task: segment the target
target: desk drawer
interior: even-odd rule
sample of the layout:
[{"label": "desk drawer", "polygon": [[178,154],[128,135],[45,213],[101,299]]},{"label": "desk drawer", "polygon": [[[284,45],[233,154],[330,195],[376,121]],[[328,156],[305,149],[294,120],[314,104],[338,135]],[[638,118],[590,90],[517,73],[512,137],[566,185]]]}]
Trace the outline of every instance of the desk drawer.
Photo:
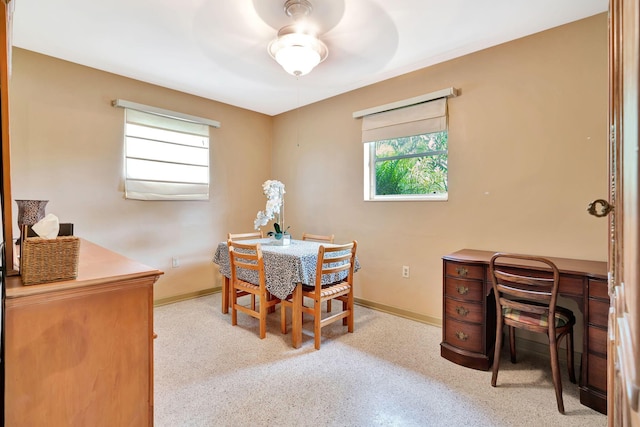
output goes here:
[{"label": "desk drawer", "polygon": [[584,296],[584,281],[582,277],[565,275],[561,274],[560,278],[559,289],[560,294],[567,294],[571,295]]},{"label": "desk drawer", "polygon": [[482,281],[470,280],[462,280],[451,278],[446,278],[445,289],[445,296],[468,301],[481,302],[484,297],[484,287]]},{"label": "desk drawer", "polygon": [[598,353],[603,356],[607,356],[607,329],[603,329],[598,327],[590,326],[588,329],[588,351]]},{"label": "desk drawer", "polygon": [[450,318],[445,318],[445,341],[451,345],[455,346],[462,349],[474,352],[483,352],[483,347],[482,339],[483,337],[483,326],[480,324],[470,324],[458,321]]},{"label": "desk drawer", "polygon": [[445,314],[447,317],[468,322],[478,323],[483,322],[484,317],[482,304],[468,302],[445,298]]},{"label": "desk drawer", "polygon": [[595,388],[603,391],[607,390],[607,359],[593,354],[588,354],[587,357],[588,362],[587,377],[587,386],[591,388]]},{"label": "desk drawer", "polygon": [[445,261],[445,274],[449,276],[467,279],[475,279],[482,280],[484,277],[484,267],[479,265],[472,265],[461,263]]},{"label": "desk drawer", "polygon": [[608,289],[608,285],[606,281],[593,279],[589,279],[589,296],[602,299],[609,300]]},{"label": "desk drawer", "polygon": [[589,315],[588,320],[590,325],[597,325],[605,328],[606,329],[608,325],[608,321],[609,303],[601,300],[589,299],[588,304]]}]

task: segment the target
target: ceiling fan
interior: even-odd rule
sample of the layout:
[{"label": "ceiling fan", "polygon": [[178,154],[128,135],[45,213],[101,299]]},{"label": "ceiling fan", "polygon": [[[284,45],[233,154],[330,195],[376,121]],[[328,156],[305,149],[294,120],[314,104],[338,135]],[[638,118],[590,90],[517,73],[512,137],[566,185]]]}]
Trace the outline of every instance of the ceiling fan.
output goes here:
[{"label": "ceiling fan", "polygon": [[[299,23],[303,23],[301,32],[309,34],[310,44],[316,44],[309,50],[315,50],[314,61],[321,57],[314,67],[328,58],[320,74],[313,73],[313,79],[322,79],[323,74],[335,72],[346,77],[356,76],[363,72],[365,67],[369,70],[382,67],[395,51],[398,43],[398,34],[395,25],[387,13],[375,0],[286,0],[252,0],[256,13],[261,20],[278,32],[264,45],[271,57],[277,60],[274,50],[282,35],[292,34],[292,39]],[[298,74],[287,70],[291,74],[299,76],[307,73]]]},{"label": "ceiling fan", "polygon": [[293,23],[280,28],[276,38],[269,43],[268,52],[287,72],[297,77],[307,74],[328,56],[328,49],[325,43],[319,39],[317,27],[309,18],[313,9],[311,2],[307,0],[287,0],[284,4],[285,14],[293,19]]},{"label": "ceiling fan", "polygon": [[[287,84],[291,75],[283,71],[269,53],[269,46],[277,37],[280,30],[296,23],[294,17],[301,11],[306,14],[307,6],[301,2],[291,2],[283,0],[235,0],[222,9],[215,8],[213,2],[204,2],[196,16],[194,27],[195,38],[202,53],[211,58],[210,66],[227,70],[235,75],[250,78],[253,84],[260,84],[253,72],[258,68],[266,80],[282,82],[282,86],[278,88],[279,93],[290,88]],[[336,79],[353,80],[369,75],[372,70],[381,69],[394,54],[398,44],[398,33],[393,21],[376,0],[308,0],[312,9],[303,19],[312,24],[317,37],[326,47],[328,55],[321,65],[303,79],[305,85],[335,84]]]}]

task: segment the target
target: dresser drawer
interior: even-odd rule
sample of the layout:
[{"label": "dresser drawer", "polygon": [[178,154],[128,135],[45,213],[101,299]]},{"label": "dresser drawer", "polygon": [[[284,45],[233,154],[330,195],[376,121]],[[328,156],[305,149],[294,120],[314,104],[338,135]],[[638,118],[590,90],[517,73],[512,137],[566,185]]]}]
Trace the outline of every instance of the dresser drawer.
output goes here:
[{"label": "dresser drawer", "polygon": [[459,348],[473,352],[483,352],[483,346],[482,339],[483,337],[483,328],[481,324],[471,324],[462,322],[449,318],[445,318],[445,341],[449,344]]},{"label": "dresser drawer", "polygon": [[448,277],[445,282],[445,296],[469,301],[480,302],[484,299],[484,287],[482,281],[468,280],[461,280]]},{"label": "dresser drawer", "polygon": [[481,323],[484,319],[483,312],[483,308],[482,304],[468,302],[466,301],[455,300],[450,298],[445,298],[445,316],[458,320],[469,322]]},{"label": "dresser drawer", "polygon": [[484,276],[484,267],[479,265],[471,265],[467,264],[448,261],[445,261],[445,274],[448,276],[467,279],[474,279],[483,280]]}]

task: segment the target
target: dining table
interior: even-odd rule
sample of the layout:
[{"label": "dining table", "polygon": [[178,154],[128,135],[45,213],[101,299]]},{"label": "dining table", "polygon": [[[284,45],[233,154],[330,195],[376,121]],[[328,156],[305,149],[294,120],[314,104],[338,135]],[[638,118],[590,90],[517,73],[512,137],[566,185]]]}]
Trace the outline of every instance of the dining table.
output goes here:
[{"label": "dining table", "polygon": [[[300,308],[302,304],[302,285],[315,286],[316,263],[317,264],[319,245],[332,246],[330,243],[291,239],[289,245],[280,245],[275,239],[267,238],[242,240],[242,244],[253,244],[260,243],[264,264],[266,287],[270,294],[280,299],[290,298],[293,304],[292,317],[292,344],[294,348],[299,348],[302,340],[302,312]],[[218,244],[213,260],[218,265],[224,281],[222,296],[222,312],[227,314],[230,302],[230,286],[229,282],[231,275],[227,242],[223,241]],[[258,284],[258,272],[239,269],[238,278],[254,284]],[[323,276],[322,284],[330,284],[342,280],[346,277],[347,271],[330,276]],[[354,271],[360,270],[359,262],[356,256]]]}]

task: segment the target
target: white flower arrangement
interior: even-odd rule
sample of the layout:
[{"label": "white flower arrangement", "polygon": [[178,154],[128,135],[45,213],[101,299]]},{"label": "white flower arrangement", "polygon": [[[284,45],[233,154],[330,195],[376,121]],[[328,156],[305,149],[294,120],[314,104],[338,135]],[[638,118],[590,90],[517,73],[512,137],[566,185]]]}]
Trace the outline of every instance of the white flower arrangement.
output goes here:
[{"label": "white flower arrangement", "polygon": [[268,180],[263,183],[263,192],[267,198],[266,206],[264,211],[259,211],[255,220],[254,221],[254,229],[258,230],[262,226],[264,226],[277,215],[276,223],[274,223],[275,232],[271,231],[267,234],[270,235],[276,234],[277,235],[286,234],[287,229],[284,228],[284,201],[285,187],[283,183],[277,180]]}]

